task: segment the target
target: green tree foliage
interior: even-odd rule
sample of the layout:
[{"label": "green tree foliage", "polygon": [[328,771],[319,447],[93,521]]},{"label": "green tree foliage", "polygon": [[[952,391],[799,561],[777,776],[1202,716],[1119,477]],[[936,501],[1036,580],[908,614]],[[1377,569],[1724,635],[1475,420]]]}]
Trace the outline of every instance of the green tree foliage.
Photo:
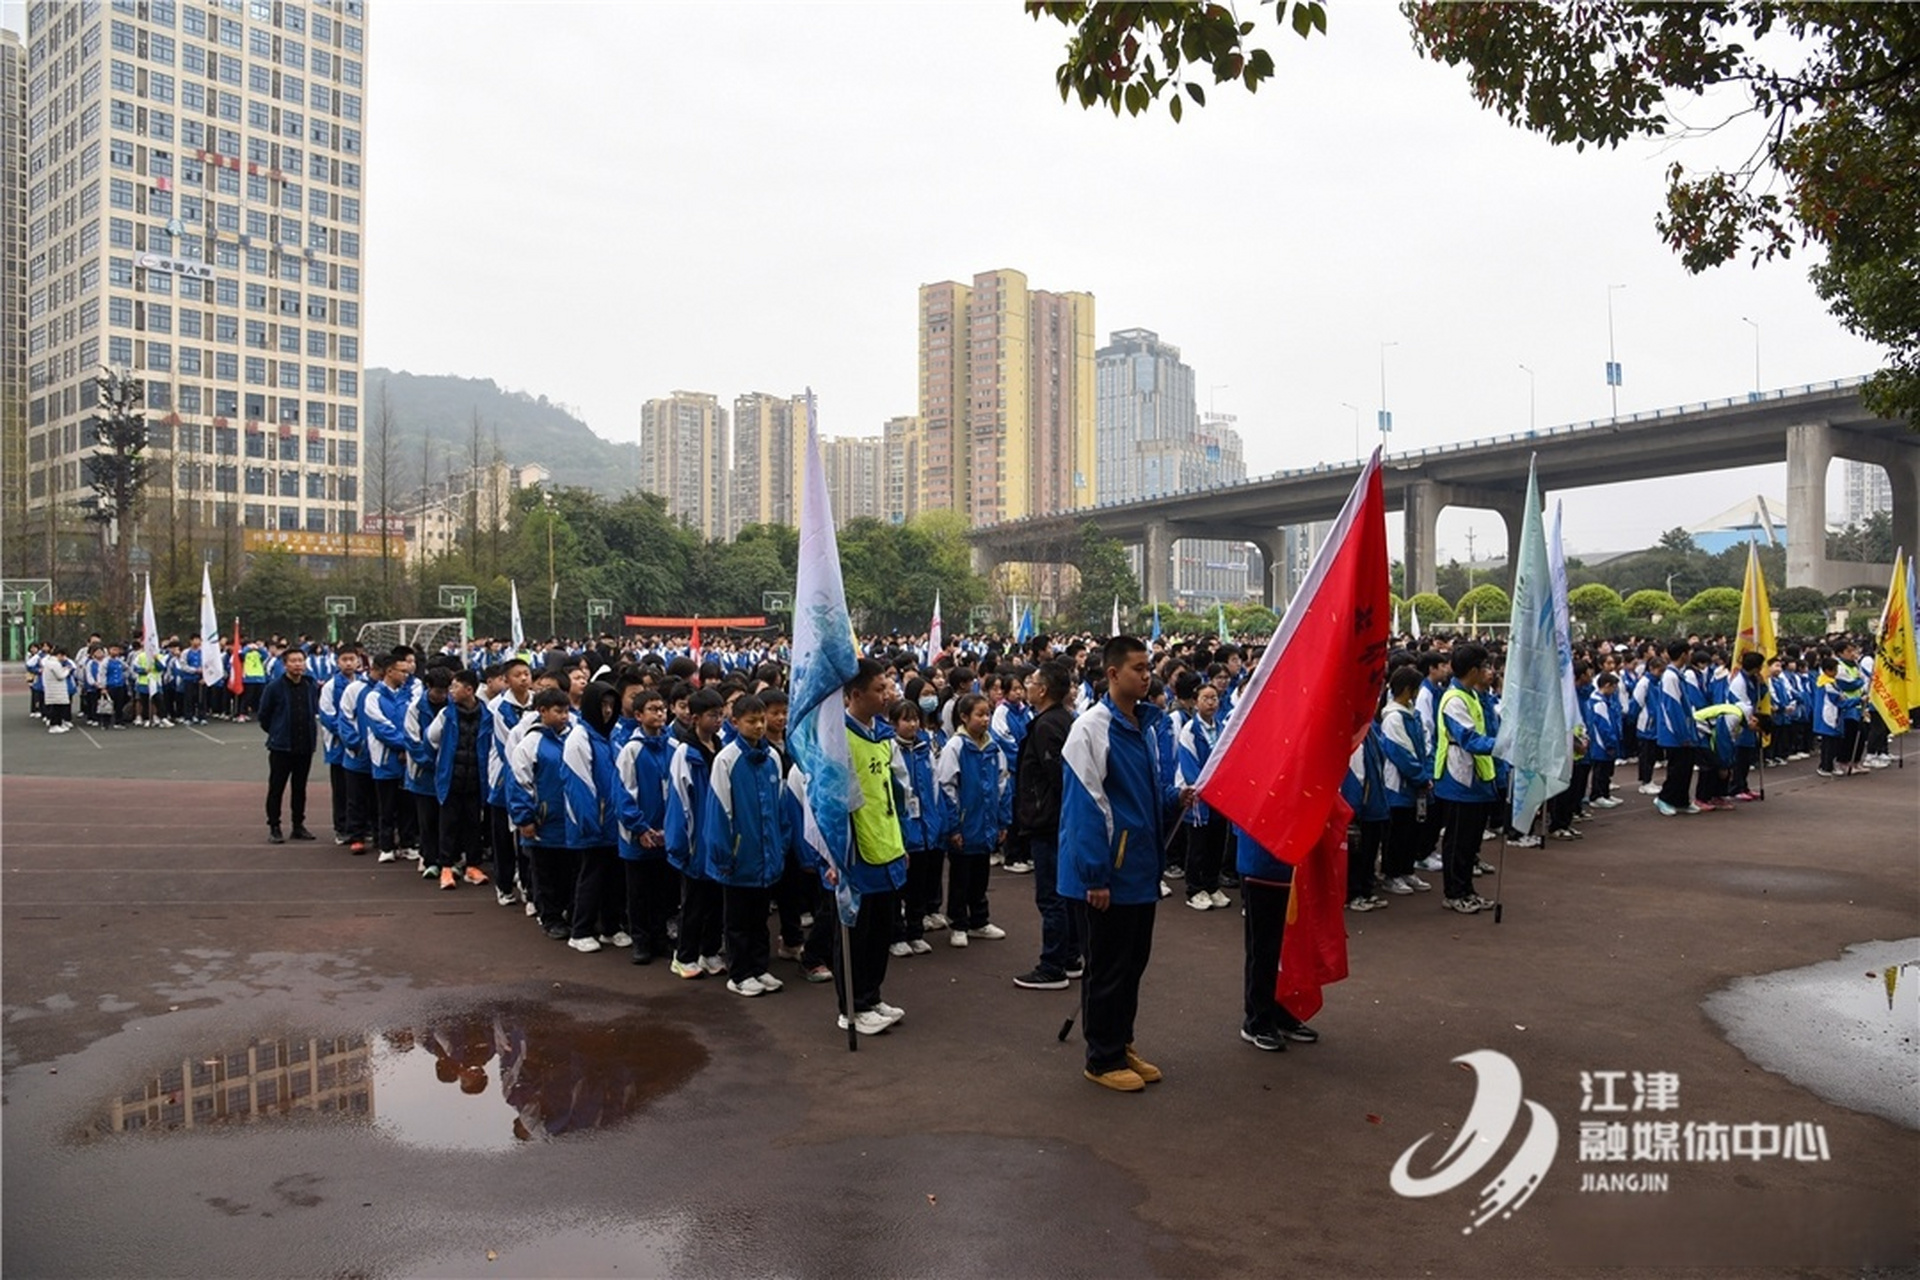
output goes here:
[{"label": "green tree foliage", "polygon": [[1084,629],[1103,635],[1110,628],[1113,602],[1117,596],[1124,617],[1142,601],[1142,594],[1122,543],[1103,534],[1095,521],[1082,523],[1073,562],[1079,573],[1079,585],[1062,606],[1062,623],[1074,629]]},{"label": "green tree foliage", "polygon": [[[1743,162],[1697,174],[1675,160],[1655,229],[1691,272],[1748,257],[1755,265],[1811,245],[1822,251],[1810,277],[1843,326],[1890,349],[1889,362],[1866,388],[1873,411],[1911,421],[1920,405],[1920,6],[1737,0],[1682,5],[1616,0],[1570,5],[1484,0],[1468,3],[1404,0],[1417,54],[1466,69],[1474,98],[1514,125],[1578,148],[1689,134],[1669,100],[1713,111],[1732,93],[1745,99],[1732,118],[1753,116],[1760,137]],[[1256,28],[1222,3],[1111,3],[1029,0],[1028,13],[1069,27],[1065,61],[1054,73],[1063,98],[1137,115],[1162,98],[1174,120],[1206,97],[1193,72],[1252,91],[1275,73],[1273,57],[1251,41]],[[1327,30],[1323,5],[1272,0],[1274,18],[1303,37]]]},{"label": "green tree foliage", "polygon": [[1896,550],[1890,511],[1875,511],[1863,521],[1848,525],[1842,532],[1828,532],[1826,550],[1828,559],[1873,564],[1891,564]]},{"label": "green tree foliage", "polygon": [[1690,625],[1706,625],[1728,630],[1737,623],[1742,597],[1740,590],[1734,588],[1716,587],[1698,592],[1682,605],[1682,613]]},{"label": "green tree foliage", "polygon": [[1656,616],[1671,619],[1680,612],[1680,605],[1670,593],[1656,589],[1643,589],[1632,593],[1623,600],[1622,609],[1631,618],[1638,620],[1648,620]]},{"label": "green tree foliage", "polygon": [[1454,614],[1457,620],[1470,621],[1476,617],[1483,623],[1505,621],[1511,614],[1511,602],[1507,593],[1497,585],[1490,583],[1483,583],[1465,594],[1455,603]]},{"label": "green tree foliage", "polygon": [[278,550],[255,554],[234,595],[230,612],[238,612],[245,635],[280,634],[290,636],[315,633],[316,625],[324,632],[323,596],[322,583],[301,566],[297,557]]},{"label": "green tree foliage", "polygon": [[1423,632],[1451,621],[1455,615],[1450,604],[1443,596],[1429,592],[1415,594],[1409,602],[1409,612],[1402,624],[1411,631],[1413,614],[1417,612]]},{"label": "green tree foliage", "polygon": [[1612,588],[1600,583],[1590,583],[1569,589],[1568,596],[1568,607],[1571,617],[1592,631],[1597,629],[1600,623],[1608,614],[1622,610],[1623,600],[1620,594]]}]

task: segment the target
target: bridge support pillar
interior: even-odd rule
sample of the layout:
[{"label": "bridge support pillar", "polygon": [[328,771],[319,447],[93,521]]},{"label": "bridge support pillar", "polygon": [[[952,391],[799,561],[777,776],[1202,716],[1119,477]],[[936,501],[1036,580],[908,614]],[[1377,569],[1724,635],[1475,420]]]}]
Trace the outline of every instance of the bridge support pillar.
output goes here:
[{"label": "bridge support pillar", "polygon": [[1278,612],[1282,610],[1286,599],[1284,588],[1285,554],[1287,539],[1285,529],[1281,529],[1260,535],[1246,535],[1245,540],[1253,544],[1260,553],[1263,569],[1261,588],[1261,600],[1265,606]]},{"label": "bridge support pillar", "polygon": [[1173,534],[1170,524],[1164,520],[1152,520],[1146,524],[1142,554],[1143,586],[1149,602],[1165,604],[1171,601],[1173,550]]},{"label": "bridge support pillar", "polygon": [[1406,484],[1403,516],[1404,520],[1405,568],[1409,595],[1437,591],[1437,521],[1446,499],[1442,485],[1428,479],[1414,479]]},{"label": "bridge support pillar", "polygon": [[970,548],[970,561],[972,572],[980,577],[991,579],[1000,564],[999,558],[993,550],[976,542]]}]

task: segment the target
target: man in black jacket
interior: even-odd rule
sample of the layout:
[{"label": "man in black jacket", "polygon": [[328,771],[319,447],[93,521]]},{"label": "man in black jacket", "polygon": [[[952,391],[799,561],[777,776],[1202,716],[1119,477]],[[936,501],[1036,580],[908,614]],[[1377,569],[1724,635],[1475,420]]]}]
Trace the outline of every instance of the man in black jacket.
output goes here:
[{"label": "man in black jacket", "polygon": [[1024,860],[1032,863],[1036,905],[1040,913],[1042,945],[1036,968],[1013,979],[1018,987],[1035,990],[1061,990],[1082,973],[1082,946],[1073,912],[1057,892],[1058,830],[1062,791],[1062,751],[1074,718],[1066,706],[1072,678],[1066,667],[1050,660],[1029,674],[1026,686],[1029,701],[1036,711],[1016,757],[1013,841],[1025,846]]},{"label": "man in black jacket", "polygon": [[283,656],[284,675],[265,684],[257,713],[258,726],[267,734],[270,774],[266,806],[270,844],[285,843],[281,823],[282,795],[291,782],[292,839],[309,841],[316,838],[305,826],[306,784],[317,740],[318,683],[306,677],[306,652],[290,647]]}]

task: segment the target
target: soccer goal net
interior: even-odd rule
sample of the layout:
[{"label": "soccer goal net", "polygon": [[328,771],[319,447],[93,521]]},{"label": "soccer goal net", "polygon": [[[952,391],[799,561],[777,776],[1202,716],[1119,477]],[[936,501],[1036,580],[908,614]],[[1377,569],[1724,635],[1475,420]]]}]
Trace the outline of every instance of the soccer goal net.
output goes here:
[{"label": "soccer goal net", "polygon": [[359,643],[370,652],[388,651],[401,644],[412,647],[422,660],[438,653],[458,654],[464,662],[468,656],[470,639],[465,618],[423,618],[373,621],[362,625],[358,634]]}]

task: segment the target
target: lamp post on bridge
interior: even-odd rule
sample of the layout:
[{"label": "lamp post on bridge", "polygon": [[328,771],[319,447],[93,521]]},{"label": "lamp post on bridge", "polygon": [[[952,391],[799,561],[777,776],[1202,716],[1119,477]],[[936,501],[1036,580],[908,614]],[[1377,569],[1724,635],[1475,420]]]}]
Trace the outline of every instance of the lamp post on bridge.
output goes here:
[{"label": "lamp post on bridge", "polygon": [[1622,382],[1622,368],[1616,357],[1613,304],[1613,292],[1626,288],[1626,284],[1608,284],[1607,289],[1607,304],[1609,351],[1606,369],[1606,381],[1611,393],[1612,413],[1613,418],[1618,418],[1618,389]]},{"label": "lamp post on bridge", "polygon": [[1537,383],[1535,371],[1523,363],[1517,366],[1529,376],[1529,426],[1530,432],[1537,427],[1536,397]]},{"label": "lamp post on bridge", "polygon": [[1355,438],[1356,458],[1363,458],[1361,451],[1361,443],[1360,410],[1358,406],[1348,402],[1341,402],[1342,406],[1352,411],[1353,415]]},{"label": "lamp post on bridge", "polygon": [[1754,388],[1750,400],[1758,401],[1762,394],[1761,369],[1761,329],[1759,323],[1745,316],[1741,316],[1742,321],[1752,327],[1754,336]]},{"label": "lamp post on bridge", "polygon": [[1386,350],[1399,345],[1397,341],[1380,342],[1380,375],[1381,403],[1377,421],[1378,430],[1381,436],[1381,447],[1384,455],[1387,435],[1392,431],[1392,417],[1387,405],[1386,376]]}]

